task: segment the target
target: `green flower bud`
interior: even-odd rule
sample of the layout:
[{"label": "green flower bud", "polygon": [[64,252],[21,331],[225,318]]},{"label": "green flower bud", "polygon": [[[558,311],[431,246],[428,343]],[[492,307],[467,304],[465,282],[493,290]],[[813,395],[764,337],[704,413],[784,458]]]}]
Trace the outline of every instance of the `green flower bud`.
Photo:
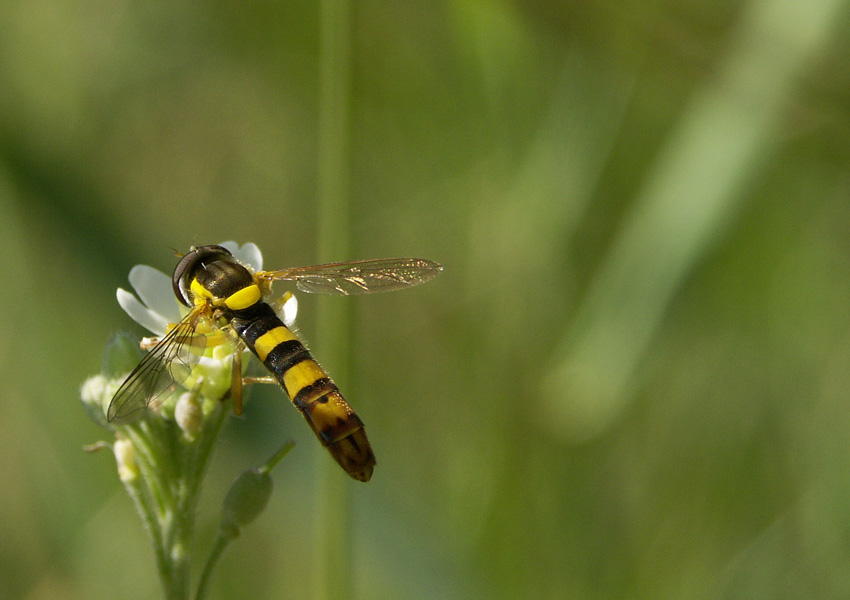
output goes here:
[{"label": "green flower bud", "polygon": [[102,373],[111,378],[122,378],[132,371],[140,361],[144,354],[140,347],[138,338],[126,332],[118,332],[111,336],[105,347],[102,359]]},{"label": "green flower bud", "polygon": [[249,469],[240,474],[231,487],[225,499],[223,508],[221,526],[223,532],[230,537],[237,537],[242,527],[247,525],[251,522],[264,510],[272,491],[273,486],[271,477],[266,471],[258,469]]},{"label": "green flower bud", "polygon": [[273,485],[270,473],[271,469],[295,446],[294,441],[287,441],[262,467],[245,470],[232,485],[224,501],[221,525],[222,535],[233,538],[239,535],[241,528],[253,521],[264,509],[271,494]]}]

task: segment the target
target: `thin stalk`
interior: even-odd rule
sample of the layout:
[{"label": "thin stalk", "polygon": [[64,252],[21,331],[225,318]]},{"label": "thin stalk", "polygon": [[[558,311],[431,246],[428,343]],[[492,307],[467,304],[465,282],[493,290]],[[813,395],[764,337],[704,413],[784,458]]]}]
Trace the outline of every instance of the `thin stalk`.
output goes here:
[{"label": "thin stalk", "polygon": [[221,556],[224,550],[232,539],[228,537],[221,532],[218,533],[214,545],[208,558],[201,575],[195,597],[195,600],[203,600],[206,596],[207,587],[212,575],[213,570]]},{"label": "thin stalk", "polygon": [[173,559],[178,570],[179,585],[188,592],[184,597],[188,597],[190,571],[195,518],[201,490],[201,484],[215,444],[228,414],[227,405],[220,402],[209,416],[206,426],[207,430],[201,438],[198,445],[187,456],[186,476],[181,482],[182,492],[179,497],[176,509],[178,526],[175,531],[174,545],[175,553]]},{"label": "thin stalk", "polygon": [[[200,484],[227,413],[224,404],[219,404],[209,416],[206,431],[197,445],[181,446],[177,440],[180,434],[173,429],[166,432],[164,427],[158,430],[156,435],[151,435],[152,428],[145,422],[144,435],[136,430],[140,425],[127,428],[123,434],[132,440],[138,453],[137,462],[142,476],[125,485],[145,523],[153,543],[156,562],[163,588],[164,597],[168,600],[184,600],[189,597],[192,548],[196,509],[201,488]],[[175,460],[181,463],[180,475],[173,478]],[[170,449],[149,442],[158,441],[173,445]]]},{"label": "thin stalk", "polygon": [[[228,510],[228,502],[232,501],[234,488],[240,489],[243,493],[246,488],[242,483],[242,476],[240,476],[231,488],[225,501],[225,507],[223,511],[221,525],[213,547],[202,571],[194,600],[204,600],[212,573],[228,544],[239,536],[242,528],[256,517],[265,505],[258,511],[246,516],[245,512],[240,512],[241,519],[234,519],[233,513]],[[261,478],[268,477],[270,472],[279,461],[294,448],[294,441],[288,441],[263,465],[256,470],[256,474]],[[262,493],[260,489],[253,487],[252,494]],[[272,491],[269,482],[268,494]],[[233,504],[229,504],[229,508],[233,509]],[[240,498],[239,493],[235,497]]]},{"label": "thin stalk", "polygon": [[[350,149],[351,8],[349,0],[321,0],[321,23],[318,155],[318,258],[321,263],[351,258],[350,223],[351,206],[349,174]],[[319,600],[330,598],[353,598],[352,590],[349,542],[349,480],[323,449],[315,446],[320,453],[316,501],[316,530],[315,558],[312,562],[314,599]],[[327,299],[318,305],[316,346],[332,369],[331,376],[343,384],[352,384],[349,360],[349,345],[351,337],[351,305]]]}]

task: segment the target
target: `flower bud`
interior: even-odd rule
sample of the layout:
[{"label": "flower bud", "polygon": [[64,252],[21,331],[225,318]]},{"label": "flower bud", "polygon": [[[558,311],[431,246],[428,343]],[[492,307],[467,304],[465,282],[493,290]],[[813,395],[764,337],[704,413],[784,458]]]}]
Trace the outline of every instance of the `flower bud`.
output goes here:
[{"label": "flower bud", "polygon": [[119,332],[112,335],[109,339],[104,350],[102,358],[102,373],[111,378],[122,378],[136,367],[144,354],[140,348],[139,339],[126,332]]},{"label": "flower bud", "polygon": [[193,441],[198,433],[203,429],[204,421],[204,416],[201,403],[196,393],[192,392],[185,392],[178,399],[174,411],[174,418],[180,428],[184,433],[188,440]]},{"label": "flower bud", "polygon": [[113,451],[117,462],[119,478],[125,484],[134,481],[139,475],[139,469],[135,459],[135,449],[130,440],[123,438],[118,438],[113,446]]},{"label": "flower bud", "polygon": [[88,378],[81,387],[80,396],[83,406],[89,418],[97,424],[103,427],[109,427],[106,417],[106,410],[112,398],[121,383],[116,380],[110,379],[102,375],[97,375]]},{"label": "flower bud", "polygon": [[240,474],[231,487],[224,501],[222,516],[221,527],[224,534],[230,537],[237,537],[242,527],[247,525],[251,522],[264,510],[272,491],[273,486],[271,477],[266,470],[251,468]]}]

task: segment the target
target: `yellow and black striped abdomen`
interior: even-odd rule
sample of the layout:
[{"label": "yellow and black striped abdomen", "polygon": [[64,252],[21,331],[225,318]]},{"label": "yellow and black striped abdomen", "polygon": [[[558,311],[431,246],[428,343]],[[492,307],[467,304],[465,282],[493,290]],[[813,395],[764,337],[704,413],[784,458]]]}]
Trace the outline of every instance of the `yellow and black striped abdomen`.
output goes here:
[{"label": "yellow and black striped abdomen", "polygon": [[337,387],[291,330],[284,325],[268,304],[260,302],[251,308],[249,316],[235,316],[230,324],[242,340],[272,373],[286,391],[293,403],[300,411],[319,439],[345,471],[354,478],[364,482],[370,479],[376,460],[367,439],[362,421],[344,399]]}]

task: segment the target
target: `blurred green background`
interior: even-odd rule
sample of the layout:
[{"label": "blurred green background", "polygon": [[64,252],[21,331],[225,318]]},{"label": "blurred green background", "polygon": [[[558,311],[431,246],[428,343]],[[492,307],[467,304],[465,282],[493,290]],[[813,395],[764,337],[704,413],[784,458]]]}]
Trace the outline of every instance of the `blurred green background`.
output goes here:
[{"label": "blurred green background", "polygon": [[[300,330],[333,376],[336,357],[323,355],[322,306],[342,302],[353,311],[350,366],[334,377],[367,424],[378,462],[372,483],[350,483],[350,531],[337,550],[351,558],[350,589],[361,599],[570,598],[850,598],[850,35],[850,5],[834,0],[531,2],[490,1],[325,3],[301,2],[78,2],[13,0],[0,5],[0,243],[1,253],[0,598],[155,598],[159,593],[152,553],[108,452],[86,455],[81,446],[109,436],[87,419],[78,401],[80,383],[99,370],[102,347],[116,329],[142,333],[119,308],[113,295],[135,263],[146,263],[171,273],[174,249],[229,240],[257,242],[270,269],[355,258],[414,255],[443,262],[445,274],[415,291],[353,299],[300,298]],[[276,490],[267,511],[229,548],[213,581],[212,598],[316,598],[318,462],[330,460],[277,390],[255,392],[243,418],[229,420],[212,463],[200,513],[197,546],[203,555],[214,534],[219,503],[233,477],[293,437],[298,446],[275,471]],[[322,256],[335,238],[325,224],[338,211],[346,256]],[[322,35],[333,21],[346,35]]]}]

